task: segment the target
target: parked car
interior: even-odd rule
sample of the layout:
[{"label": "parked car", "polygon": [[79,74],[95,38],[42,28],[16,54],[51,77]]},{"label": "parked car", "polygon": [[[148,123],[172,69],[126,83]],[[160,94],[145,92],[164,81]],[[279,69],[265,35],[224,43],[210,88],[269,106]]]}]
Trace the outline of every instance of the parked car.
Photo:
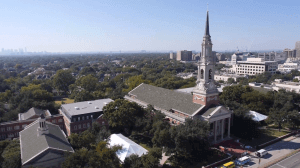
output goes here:
[{"label": "parked car", "polygon": [[236,164],[240,166],[243,165],[244,165],[251,161],[251,158],[248,156],[244,156],[240,158],[236,161]]},{"label": "parked car", "polygon": [[230,162],[223,164],[222,168],[235,168],[235,163],[231,161],[232,162]]},{"label": "parked car", "polygon": [[255,153],[256,156],[258,157],[262,157],[267,154],[269,153],[264,149],[262,149],[256,152]]}]

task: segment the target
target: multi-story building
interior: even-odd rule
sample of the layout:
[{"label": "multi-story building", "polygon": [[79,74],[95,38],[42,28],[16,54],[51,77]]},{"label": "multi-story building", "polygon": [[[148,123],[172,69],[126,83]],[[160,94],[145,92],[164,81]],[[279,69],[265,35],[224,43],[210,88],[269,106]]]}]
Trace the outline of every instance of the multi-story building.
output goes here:
[{"label": "multi-story building", "polygon": [[217,60],[218,62],[221,61],[225,61],[226,59],[224,58],[226,58],[225,54],[221,53],[216,53]]},{"label": "multi-story building", "polygon": [[286,49],[283,50],[284,53],[286,57],[291,58],[295,58],[296,56],[296,52],[295,48],[294,50],[286,48]]},{"label": "multi-story building", "polygon": [[72,133],[78,133],[82,132],[86,130],[90,127],[92,126],[92,122],[96,121],[100,124],[104,126],[108,127],[108,122],[102,118],[103,116],[103,112],[102,110],[105,105],[114,100],[110,99],[98,99],[100,100],[87,101],[68,104],[63,104],[59,110],[59,114],[63,115],[65,126],[66,132],[68,136]]},{"label": "multi-story building", "polygon": [[262,58],[263,61],[275,61],[275,60],[277,53],[275,52],[271,52],[267,53],[260,53],[258,54],[258,58]]},{"label": "multi-story building", "polygon": [[19,115],[19,120],[15,121],[4,122],[0,123],[0,140],[18,138],[19,136],[19,132],[23,130],[26,126],[37,120],[40,116],[42,114],[46,117],[46,121],[47,121],[59,126],[62,130],[65,130],[63,116],[61,115],[51,115],[48,110],[42,110],[34,108],[32,108],[26,112]]},{"label": "multi-story building", "polygon": [[178,51],[177,54],[177,60],[180,61],[192,61],[192,51],[182,50],[180,51]]},{"label": "multi-story building", "polygon": [[232,66],[233,71],[238,75],[252,75],[261,74],[265,72],[269,72],[273,74],[275,74],[278,68],[278,63],[275,61],[263,61],[262,58],[248,58],[247,61],[238,61],[237,64]]},{"label": "multi-story building", "polygon": [[300,58],[300,41],[298,41],[295,43],[296,57],[299,58]]},{"label": "multi-story building", "polygon": [[170,59],[175,59],[176,58],[175,53],[171,52],[170,53]]},{"label": "multi-story building", "polygon": [[231,74],[218,74],[220,75],[215,74],[214,76],[214,80],[216,81],[220,81],[221,80],[225,82],[227,82],[229,78],[232,78],[236,83],[237,79],[237,78],[241,77],[245,77],[245,75],[241,75]]}]

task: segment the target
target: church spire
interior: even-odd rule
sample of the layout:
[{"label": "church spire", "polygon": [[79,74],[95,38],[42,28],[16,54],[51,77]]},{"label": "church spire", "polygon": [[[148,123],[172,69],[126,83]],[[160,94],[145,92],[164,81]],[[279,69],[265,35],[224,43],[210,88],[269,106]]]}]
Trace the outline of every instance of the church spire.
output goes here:
[{"label": "church spire", "polygon": [[206,23],[205,32],[204,36],[210,36],[209,31],[209,13],[207,10],[207,14]]}]

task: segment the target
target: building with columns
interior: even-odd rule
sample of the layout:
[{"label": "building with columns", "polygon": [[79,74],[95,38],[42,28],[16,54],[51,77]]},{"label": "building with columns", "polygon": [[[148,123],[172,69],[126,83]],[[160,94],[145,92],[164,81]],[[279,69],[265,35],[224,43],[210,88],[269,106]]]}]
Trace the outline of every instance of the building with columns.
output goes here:
[{"label": "building with columns", "polygon": [[150,104],[156,109],[164,113],[172,125],[178,125],[185,122],[185,118],[197,118],[209,122],[211,131],[209,137],[211,141],[210,142],[216,143],[228,138],[230,138],[230,128],[232,125],[232,112],[223,106],[219,104],[219,93],[214,83],[215,63],[213,55],[211,37],[209,31],[209,17],[207,11],[206,25],[202,45],[202,55],[198,63],[198,70],[196,86],[191,93],[179,92],[158,87],[142,83],[131,91],[124,98],[145,107]]}]

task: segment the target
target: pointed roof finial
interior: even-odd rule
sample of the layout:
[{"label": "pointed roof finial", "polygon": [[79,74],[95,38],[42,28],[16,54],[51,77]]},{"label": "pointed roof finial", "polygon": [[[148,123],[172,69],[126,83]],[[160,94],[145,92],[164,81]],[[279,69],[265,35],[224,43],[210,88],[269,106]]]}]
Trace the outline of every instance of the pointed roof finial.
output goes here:
[{"label": "pointed roof finial", "polygon": [[207,2],[207,12],[209,9],[209,4]]},{"label": "pointed roof finial", "polygon": [[209,12],[207,11],[206,25],[205,30],[205,36],[210,36],[209,31]]}]

